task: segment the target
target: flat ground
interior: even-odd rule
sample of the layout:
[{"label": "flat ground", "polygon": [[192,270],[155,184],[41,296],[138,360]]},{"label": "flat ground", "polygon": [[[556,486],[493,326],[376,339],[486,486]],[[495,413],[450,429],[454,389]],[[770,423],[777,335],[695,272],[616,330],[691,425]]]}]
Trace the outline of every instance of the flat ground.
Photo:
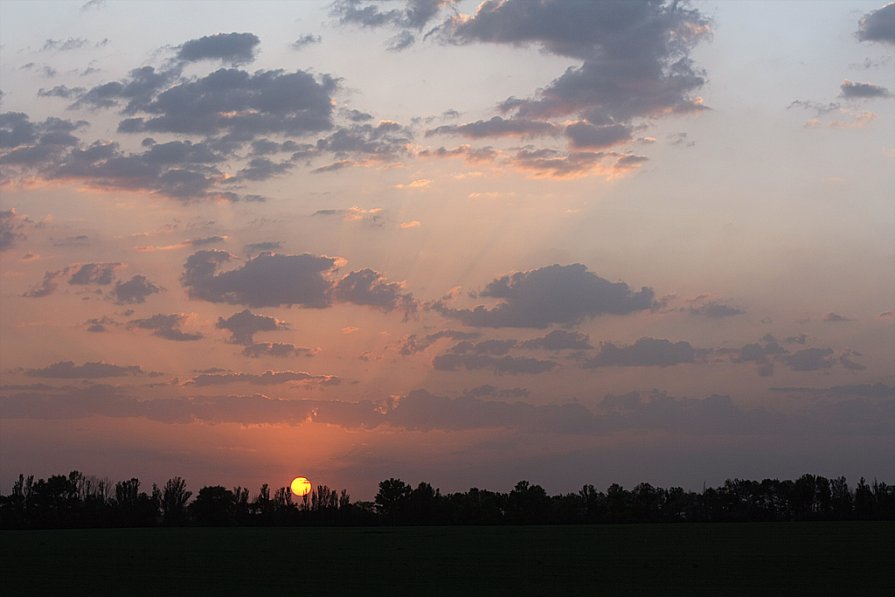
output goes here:
[{"label": "flat ground", "polygon": [[187,528],[0,531],[0,591],[5,595],[61,593],[67,595],[278,594],[543,595],[886,595],[895,583],[895,523],[837,523],[711,524],[509,527],[297,528]]}]

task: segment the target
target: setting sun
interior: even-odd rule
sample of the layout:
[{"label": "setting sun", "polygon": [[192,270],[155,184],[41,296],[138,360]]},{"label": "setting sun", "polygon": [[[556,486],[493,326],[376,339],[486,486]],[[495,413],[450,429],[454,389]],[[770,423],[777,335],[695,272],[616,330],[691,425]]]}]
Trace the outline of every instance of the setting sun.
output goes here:
[{"label": "setting sun", "polygon": [[291,483],[291,490],[293,494],[297,496],[302,497],[310,493],[312,486],[310,482],[307,478],[303,477],[295,477]]}]

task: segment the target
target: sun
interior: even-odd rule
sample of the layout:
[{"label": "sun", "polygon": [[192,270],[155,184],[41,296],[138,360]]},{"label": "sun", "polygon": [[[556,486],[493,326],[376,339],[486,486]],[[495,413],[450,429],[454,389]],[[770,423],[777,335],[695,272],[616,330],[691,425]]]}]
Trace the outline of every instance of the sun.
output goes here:
[{"label": "sun", "polygon": [[303,477],[295,477],[291,483],[291,490],[293,494],[297,496],[302,497],[310,493],[312,486],[310,482],[307,478]]}]

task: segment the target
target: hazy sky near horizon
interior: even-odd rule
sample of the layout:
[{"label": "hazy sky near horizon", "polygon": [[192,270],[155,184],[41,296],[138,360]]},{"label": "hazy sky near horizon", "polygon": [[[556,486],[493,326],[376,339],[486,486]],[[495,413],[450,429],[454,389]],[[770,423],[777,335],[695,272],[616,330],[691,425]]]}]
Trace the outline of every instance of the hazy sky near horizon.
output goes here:
[{"label": "hazy sky near horizon", "polygon": [[895,5],[877,2],[574,2],[413,0],[409,2],[21,2],[1,0],[0,27],[0,485],[5,493],[19,472],[44,476],[71,471],[159,483],[180,474],[194,490],[205,484],[283,486],[297,474],[368,499],[380,479],[426,480],[448,492],[475,486],[506,490],[523,477],[553,492],[639,481],[694,488],[732,478],[794,477],[804,473],[892,478],[895,452]]}]

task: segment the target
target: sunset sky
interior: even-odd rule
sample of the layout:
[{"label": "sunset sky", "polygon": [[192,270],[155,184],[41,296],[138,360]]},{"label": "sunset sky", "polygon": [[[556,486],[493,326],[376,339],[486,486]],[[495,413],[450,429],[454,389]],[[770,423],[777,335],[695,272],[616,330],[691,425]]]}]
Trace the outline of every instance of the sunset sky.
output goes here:
[{"label": "sunset sky", "polygon": [[505,491],[524,478],[555,493],[618,482],[699,488],[733,478],[795,477],[804,473],[892,480],[895,460],[895,5],[872,2],[453,1],[449,0],[298,2],[1,2],[0,25],[0,493],[7,493],[19,472],[43,477],[69,471],[156,484],[180,474],[194,492],[203,485],[284,486],[298,474],[369,500],[381,479],[425,480],[447,492],[479,487]]}]

